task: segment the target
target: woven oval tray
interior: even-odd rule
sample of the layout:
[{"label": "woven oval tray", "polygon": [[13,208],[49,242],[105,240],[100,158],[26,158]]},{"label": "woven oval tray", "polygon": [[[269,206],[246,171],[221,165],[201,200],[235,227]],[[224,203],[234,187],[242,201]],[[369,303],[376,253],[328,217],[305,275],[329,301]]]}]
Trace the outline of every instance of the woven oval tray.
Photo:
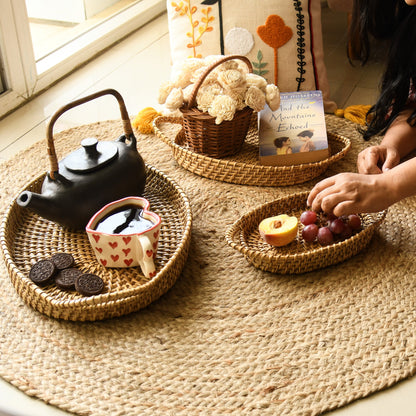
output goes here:
[{"label": "woven oval tray", "polygon": [[274,247],[264,242],[258,230],[259,223],[265,218],[281,214],[287,214],[299,218],[301,213],[306,209],[306,203],[308,192],[303,192],[290,195],[262,205],[245,214],[228,229],[225,237],[228,244],[245,256],[246,260],[259,269],[275,273],[286,274],[299,274],[322,268],[339,263],[357,254],[368,245],[376,229],[385,218],[386,211],[372,214],[360,214],[362,222],[362,230],[346,240],[322,247],[319,243],[305,243],[301,236],[301,227],[298,228],[298,235],[294,241],[286,246],[280,247]]},{"label": "woven oval tray", "polygon": [[182,167],[194,173],[207,178],[229,183],[260,186],[285,186],[303,183],[313,179],[326,171],[329,165],[343,158],[350,149],[351,143],[349,139],[334,133],[328,132],[328,140],[330,148],[331,156],[323,161],[299,165],[287,166],[264,166],[259,163],[259,145],[257,129],[257,119],[254,117],[241,151],[236,155],[218,159],[196,153],[184,146],[184,134],[181,128],[183,118],[177,117],[162,117],[155,118],[153,125],[155,134],[171,147],[175,159]]},{"label": "woven oval tray", "polygon": [[[14,199],[6,212],[0,228],[0,239],[6,265],[12,282],[17,292],[28,305],[40,312],[55,318],[77,321],[92,321],[115,317],[136,311],[148,305],[170,289],[181,272],[188,255],[192,222],[192,216],[188,198],[178,185],[164,174],[151,166],[146,166],[147,178],[145,191],[143,196],[149,200],[151,210],[157,213],[162,219],[162,224],[157,256],[155,260],[157,275],[151,279],[145,278],[139,267],[125,268],[106,268],[98,264],[85,232],[73,232],[66,230],[57,224],[42,218],[26,209],[19,207]],[[81,270],[99,275],[105,282],[104,291],[98,296],[85,297],[75,292],[60,290],[53,284],[41,288],[30,280],[28,276],[31,266],[37,261],[49,257],[53,254],[62,251],[71,253],[77,265]],[[44,178],[44,173],[23,189],[39,192]]]}]

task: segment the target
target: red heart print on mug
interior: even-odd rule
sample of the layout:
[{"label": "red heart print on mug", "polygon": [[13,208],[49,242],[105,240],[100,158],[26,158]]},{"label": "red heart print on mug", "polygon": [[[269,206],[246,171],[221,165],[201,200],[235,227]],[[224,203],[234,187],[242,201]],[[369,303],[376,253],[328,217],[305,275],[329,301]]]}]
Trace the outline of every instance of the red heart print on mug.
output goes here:
[{"label": "red heart print on mug", "polygon": [[[158,214],[150,210],[150,203],[146,198],[129,196],[109,203],[94,214],[85,227],[89,240],[99,264],[106,267],[119,268],[139,266],[145,276],[152,278],[155,274],[155,259],[159,245],[158,243],[163,234],[161,230],[161,219]],[[121,232],[119,226],[124,226]],[[141,218],[136,218],[137,214]],[[124,215],[128,212],[128,216]]]}]

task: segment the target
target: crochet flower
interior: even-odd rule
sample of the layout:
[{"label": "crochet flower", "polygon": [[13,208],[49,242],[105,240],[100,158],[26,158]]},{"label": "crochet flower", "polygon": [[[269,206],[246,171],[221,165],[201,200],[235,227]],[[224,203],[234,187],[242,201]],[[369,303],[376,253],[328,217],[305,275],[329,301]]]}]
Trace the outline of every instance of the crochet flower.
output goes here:
[{"label": "crochet flower", "polygon": [[259,75],[252,73],[248,73],[246,76],[246,80],[248,87],[252,86],[256,86],[257,87],[263,91],[265,91],[266,85],[267,87],[267,83],[266,79]]},{"label": "crochet flower", "polygon": [[207,85],[202,85],[198,91],[196,99],[197,107],[200,110],[207,113],[215,97],[222,94],[223,90],[219,84],[215,82]]},{"label": "crochet flower", "polygon": [[231,70],[220,71],[218,74],[218,81],[221,86],[228,89],[231,89],[239,87],[245,84],[245,79],[242,73],[238,70],[234,69],[229,69]]},{"label": "crochet flower", "polygon": [[205,63],[203,59],[197,58],[189,58],[184,60],[179,67],[174,67],[172,71],[171,80],[175,87],[180,88],[185,88],[194,81],[192,79],[194,73],[199,70],[203,69],[205,67]]},{"label": "crochet flower", "polygon": [[169,81],[165,81],[160,85],[158,97],[158,102],[159,104],[163,104],[165,103],[168,96],[174,87],[174,85],[173,83]]},{"label": "crochet flower", "polygon": [[204,58],[188,58],[180,64],[175,65],[170,81],[162,84],[159,90],[158,102],[164,105],[166,111],[177,112],[180,107],[189,103],[193,91],[198,84],[197,94],[194,105],[201,111],[209,114],[215,118],[215,123],[219,124],[224,120],[232,120],[236,111],[242,110],[248,106],[256,112],[261,111],[267,102],[272,111],[278,110],[280,103],[280,92],[277,86],[271,84],[267,85],[267,81],[263,77],[249,72],[245,61],[238,59],[226,61],[212,68],[213,64],[224,58],[224,55],[211,55]]},{"label": "crochet flower", "polygon": [[[208,66],[218,61],[225,57],[222,55],[208,55],[210,56],[206,56],[204,59],[205,64]],[[231,61],[226,61],[229,62]],[[221,65],[223,65],[222,63]]]},{"label": "crochet flower", "polygon": [[229,121],[233,119],[236,109],[236,104],[234,100],[230,97],[226,95],[217,95],[214,99],[208,111],[211,116],[216,117],[215,122],[217,124],[221,124],[222,121],[227,120]]},{"label": "crochet flower", "polygon": [[245,100],[246,104],[256,112],[260,112],[264,107],[266,103],[265,95],[264,94],[258,87],[252,86],[250,87],[249,87],[246,93]]},{"label": "crochet flower", "polygon": [[276,85],[272,84],[268,84],[266,87],[266,101],[268,105],[272,111],[276,111],[279,108],[280,104],[280,91],[278,87]]},{"label": "crochet flower", "polygon": [[[190,77],[192,83],[197,83],[206,71],[208,67],[204,66],[199,68],[194,71],[193,72]],[[210,83],[217,82],[217,74],[213,71],[212,71],[208,73],[204,79],[203,83],[205,84]]]},{"label": "crochet flower", "polygon": [[185,88],[183,90],[183,101],[187,103],[190,101],[190,97],[194,89],[194,85],[192,83]]},{"label": "crochet flower", "polygon": [[183,90],[180,88],[173,88],[169,95],[168,96],[165,103],[166,108],[171,111],[176,110],[182,106],[183,104],[184,97],[183,96]]},{"label": "crochet flower", "polygon": [[235,101],[236,105],[236,110],[239,111],[243,109],[247,106],[245,102],[246,88],[247,87],[241,87],[239,88],[230,89],[226,89],[225,88],[224,93],[229,96]]}]

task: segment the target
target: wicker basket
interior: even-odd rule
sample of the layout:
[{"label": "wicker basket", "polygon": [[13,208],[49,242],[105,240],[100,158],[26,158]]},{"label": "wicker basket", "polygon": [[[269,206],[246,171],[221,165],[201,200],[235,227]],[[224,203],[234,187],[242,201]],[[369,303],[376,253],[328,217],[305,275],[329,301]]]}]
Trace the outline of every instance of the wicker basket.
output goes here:
[{"label": "wicker basket", "polygon": [[195,107],[197,93],[204,80],[213,69],[224,62],[235,59],[242,60],[247,66],[250,72],[252,72],[252,66],[250,62],[246,57],[237,55],[228,55],[211,64],[195,84],[188,103],[180,109],[183,115],[183,127],[187,146],[195,152],[201,154],[217,158],[221,158],[235,154],[239,152],[243,144],[249,128],[253,111],[252,109],[248,107],[236,112],[233,119],[229,121],[224,121],[217,125],[214,117],[205,112],[201,111]]},{"label": "wicker basket", "polygon": [[[6,211],[0,230],[0,239],[5,261],[12,283],[24,302],[36,310],[51,317],[75,321],[92,321],[116,317],[136,311],[147,306],[170,289],[181,272],[188,255],[192,222],[191,210],[188,198],[178,185],[164,174],[152,167],[146,166],[147,177],[146,188],[143,196],[149,200],[152,211],[156,212],[162,219],[162,225],[157,256],[155,260],[157,272],[156,276],[151,279],[144,277],[139,267],[117,269],[102,267],[96,259],[85,232],[72,232],[21,207],[14,200]],[[95,296],[85,297],[75,292],[60,290],[53,284],[43,287],[39,287],[29,279],[28,274],[33,263],[43,258],[48,258],[53,254],[62,251],[73,254],[77,267],[84,271],[97,274],[105,281],[104,292]],[[29,184],[23,189],[39,192],[45,176],[41,175]]]},{"label": "wicker basket", "polygon": [[351,147],[351,141],[347,138],[338,134],[327,131],[330,156],[322,161],[298,165],[286,166],[264,166],[259,163],[259,142],[257,125],[254,117],[245,141],[241,150],[238,154],[225,158],[219,159],[195,153],[186,147],[182,126],[182,118],[176,117],[157,117],[153,123],[155,134],[171,147],[174,157],[179,165],[191,172],[207,178],[229,183],[258,186],[285,186],[303,183],[313,179],[325,172],[330,165],[342,159],[349,151]]},{"label": "wicker basket", "polygon": [[308,192],[303,192],[290,195],[262,205],[247,213],[234,223],[226,232],[226,240],[229,245],[244,255],[247,261],[261,270],[283,274],[299,274],[322,268],[339,263],[357,254],[368,245],[376,229],[384,219],[387,211],[371,214],[360,214],[362,222],[362,229],[347,240],[342,241],[326,246],[321,246],[318,242],[306,243],[301,236],[301,225],[298,230],[298,236],[292,243],[282,247],[274,247],[264,242],[258,230],[259,223],[266,218],[284,213],[298,217],[305,209]]}]

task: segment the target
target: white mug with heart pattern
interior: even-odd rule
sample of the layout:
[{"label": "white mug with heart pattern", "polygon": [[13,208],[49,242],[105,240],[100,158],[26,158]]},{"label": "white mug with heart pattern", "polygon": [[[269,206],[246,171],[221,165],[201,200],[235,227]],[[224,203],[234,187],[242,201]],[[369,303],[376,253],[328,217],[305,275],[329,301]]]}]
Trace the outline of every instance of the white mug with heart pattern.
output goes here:
[{"label": "white mug with heart pattern", "polygon": [[157,214],[149,210],[150,204],[147,199],[140,197],[127,197],[107,204],[91,218],[86,227],[89,240],[98,261],[103,266],[116,268],[140,266],[144,276],[152,278],[157,274],[154,260],[156,256],[160,233],[161,219]]}]

